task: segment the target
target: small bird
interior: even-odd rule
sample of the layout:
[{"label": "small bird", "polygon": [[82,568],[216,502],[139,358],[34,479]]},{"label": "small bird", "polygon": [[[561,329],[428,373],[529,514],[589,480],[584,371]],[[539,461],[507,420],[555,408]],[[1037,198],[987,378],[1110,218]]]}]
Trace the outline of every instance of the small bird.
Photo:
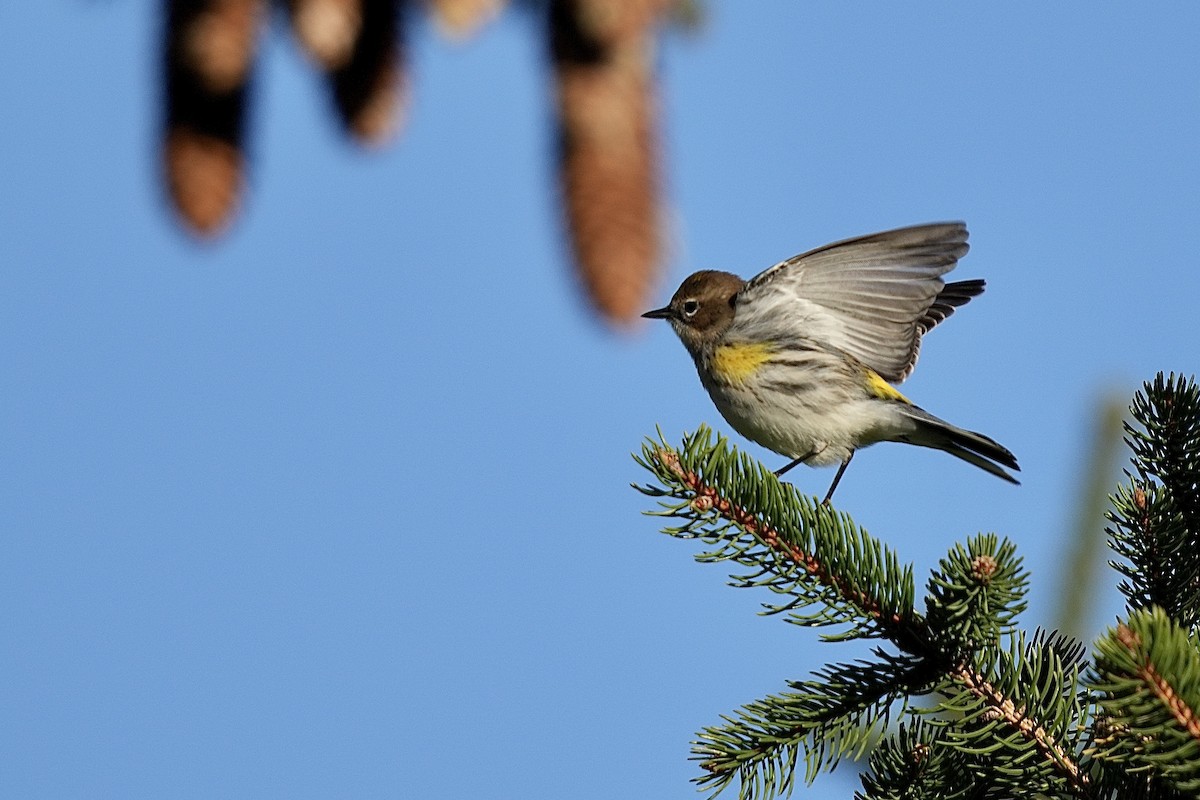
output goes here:
[{"label": "small bird", "polygon": [[921,337],[986,288],[983,279],[946,283],[942,279],[968,251],[966,224],[949,222],[902,228],[825,245],[779,263],[747,281],[729,272],[704,270],[687,277],[665,307],[646,312],[642,317],[668,320],[695,363],[701,382],[721,414],[740,435],[793,460],[775,473],[780,476],[800,463],[816,466],[841,464],[823,501],[827,506],[856,450],[881,441],[895,441],[943,450],[1014,484],[1019,482],[1002,467],[1020,471],[1013,453],[985,435],[958,428],[916,406],[893,386],[905,380],[916,365]]}]

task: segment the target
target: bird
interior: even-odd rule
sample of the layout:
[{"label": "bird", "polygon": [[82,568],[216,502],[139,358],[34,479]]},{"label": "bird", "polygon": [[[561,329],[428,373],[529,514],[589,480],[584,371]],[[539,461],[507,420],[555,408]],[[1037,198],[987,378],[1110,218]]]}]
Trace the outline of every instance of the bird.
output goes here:
[{"label": "bird", "polygon": [[822,503],[828,506],[856,450],[879,442],[892,441],[942,450],[1011,483],[1020,483],[1005,469],[1021,470],[1011,451],[985,435],[953,425],[917,406],[896,388],[915,368],[923,336],[985,290],[985,281],[977,279],[946,283],[943,278],[969,250],[967,226],[961,222],[943,222],[906,227],[834,242],[777,263],[749,280],[719,270],[702,270],[685,278],[666,306],[643,313],[644,318],[667,320],[693,359],[702,384],[724,419],[742,436],[792,460],[774,473],[780,477],[800,463],[812,466],[840,465]]}]

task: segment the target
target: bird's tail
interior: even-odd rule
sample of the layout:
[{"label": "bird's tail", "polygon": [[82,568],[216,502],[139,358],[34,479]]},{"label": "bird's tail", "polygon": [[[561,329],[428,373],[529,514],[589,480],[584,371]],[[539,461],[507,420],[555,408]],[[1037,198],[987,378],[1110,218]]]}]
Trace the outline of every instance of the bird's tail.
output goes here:
[{"label": "bird's tail", "polygon": [[1014,484],[1020,483],[1002,467],[1021,471],[1013,453],[989,437],[957,427],[915,406],[908,406],[903,409],[914,424],[914,431],[900,438],[903,442],[942,450]]}]

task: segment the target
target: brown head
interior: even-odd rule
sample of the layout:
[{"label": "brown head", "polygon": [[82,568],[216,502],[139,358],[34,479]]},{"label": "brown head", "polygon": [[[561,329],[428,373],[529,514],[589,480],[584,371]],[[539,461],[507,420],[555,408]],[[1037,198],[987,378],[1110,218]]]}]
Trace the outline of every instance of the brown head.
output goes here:
[{"label": "brown head", "polygon": [[696,353],[704,344],[714,342],[727,330],[734,318],[734,301],[737,293],[744,285],[744,281],[737,276],[726,272],[706,270],[694,273],[684,280],[667,306],[644,313],[642,317],[656,319],[667,319],[689,352]]}]

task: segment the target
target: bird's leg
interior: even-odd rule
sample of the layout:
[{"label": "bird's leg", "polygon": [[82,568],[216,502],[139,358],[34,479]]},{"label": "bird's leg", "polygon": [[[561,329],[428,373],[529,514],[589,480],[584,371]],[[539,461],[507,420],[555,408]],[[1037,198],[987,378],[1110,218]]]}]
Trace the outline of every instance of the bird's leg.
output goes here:
[{"label": "bird's leg", "polygon": [[775,471],[774,473],[777,478],[782,476],[797,465],[809,458],[813,456],[812,452],[802,457],[793,460],[783,467]]},{"label": "bird's leg", "polygon": [[845,460],[841,464],[825,497],[821,504],[829,506],[834,492],[840,481],[845,471],[853,457],[855,451],[852,450]]},{"label": "bird's leg", "polygon": [[781,477],[786,473],[799,464],[817,455],[821,451],[818,449],[810,452],[790,462],[783,467],[775,471],[774,474],[777,478]]},{"label": "bird's leg", "polygon": [[821,443],[820,446],[815,448],[801,457],[797,458],[778,470],[773,473],[777,478],[782,476],[797,465],[806,461],[820,454],[827,447],[827,443]]}]

